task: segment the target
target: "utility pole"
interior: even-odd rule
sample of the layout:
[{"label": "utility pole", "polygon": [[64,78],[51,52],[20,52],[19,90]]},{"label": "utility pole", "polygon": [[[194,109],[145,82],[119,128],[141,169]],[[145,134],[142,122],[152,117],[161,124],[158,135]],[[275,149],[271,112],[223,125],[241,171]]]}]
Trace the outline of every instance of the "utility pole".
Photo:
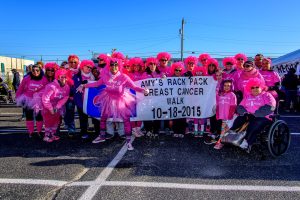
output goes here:
[{"label": "utility pole", "polygon": [[183,61],[183,49],[184,43],[183,45],[184,41],[184,26],[185,22],[183,17],[182,19],[181,28],[179,31],[181,38],[181,61]]},{"label": "utility pole", "polygon": [[91,53],[91,57],[93,60],[94,55],[94,51],[92,50],[87,50]]}]

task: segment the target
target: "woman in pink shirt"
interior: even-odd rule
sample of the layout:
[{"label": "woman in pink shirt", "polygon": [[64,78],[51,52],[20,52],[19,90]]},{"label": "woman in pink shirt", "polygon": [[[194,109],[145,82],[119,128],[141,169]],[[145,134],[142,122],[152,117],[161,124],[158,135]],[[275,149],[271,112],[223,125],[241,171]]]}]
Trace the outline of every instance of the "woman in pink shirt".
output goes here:
[{"label": "woman in pink shirt", "polygon": [[168,66],[168,63],[171,59],[171,54],[170,54],[167,52],[161,52],[157,55],[157,59],[159,62],[158,68],[162,75],[162,77],[169,77],[170,75],[170,70]]},{"label": "woman in pink shirt", "polygon": [[43,117],[45,126],[45,135],[43,140],[46,142],[52,142],[55,140],[59,140],[59,137],[55,135],[57,129],[60,123],[60,119],[63,115],[65,111],[64,107],[69,97],[70,87],[67,83],[67,81],[71,81],[72,78],[70,72],[68,76],[67,70],[61,69],[56,72],[54,81],[46,86],[42,96],[43,109],[42,112]]},{"label": "woman in pink shirt", "polygon": [[234,122],[230,130],[235,130],[240,127],[246,122],[249,122],[245,139],[243,141],[240,146],[242,149],[246,149],[249,153],[252,145],[256,140],[257,135],[262,129],[264,127],[271,122],[269,115],[272,114],[275,109],[276,101],[273,96],[269,93],[265,91],[267,87],[265,85],[264,81],[258,78],[253,78],[248,81],[245,90],[245,94],[243,100],[237,108],[237,112],[239,115]]},{"label": "woman in pink shirt", "polygon": [[[233,92],[233,81],[230,79],[226,79],[228,80],[223,80],[220,85],[220,87],[216,97],[216,119],[222,121],[220,137],[222,137],[228,127],[227,125],[227,121],[232,119],[237,105],[237,102],[235,94]],[[220,138],[214,147],[216,149],[220,149],[224,146],[222,145]]]},{"label": "woman in pink shirt", "polygon": [[106,87],[98,96],[94,97],[94,104],[99,105],[101,110],[100,131],[99,136],[92,142],[95,143],[103,142],[106,140],[105,136],[106,126],[106,122],[108,118],[112,118],[115,120],[122,119],[124,123],[127,146],[127,150],[133,150],[133,147],[131,143],[131,132],[130,117],[134,111],[135,99],[130,93],[125,90],[127,88],[132,88],[138,92],[142,92],[147,93],[146,89],[136,86],[132,80],[125,74],[121,73],[122,69],[122,61],[118,59],[112,58],[109,65],[109,73],[103,76],[96,82],[92,83],[84,84],[76,90],[82,92],[83,88],[93,87],[97,87],[105,83]]},{"label": "woman in pink shirt", "polygon": [[260,71],[260,72],[264,79],[267,87],[268,87],[268,92],[270,92],[276,100],[278,97],[278,93],[281,80],[279,74],[273,70],[271,70],[271,60],[268,58],[263,58],[262,63],[262,67]]}]

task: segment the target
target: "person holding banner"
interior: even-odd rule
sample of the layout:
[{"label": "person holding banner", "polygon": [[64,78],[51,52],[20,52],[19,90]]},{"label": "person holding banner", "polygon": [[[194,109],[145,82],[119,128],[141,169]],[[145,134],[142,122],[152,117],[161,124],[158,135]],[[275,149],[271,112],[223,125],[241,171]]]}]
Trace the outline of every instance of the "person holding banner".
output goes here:
[{"label": "person holding banner", "polygon": [[42,100],[43,108],[42,113],[44,121],[45,127],[45,135],[43,139],[44,141],[49,143],[61,139],[55,134],[60,123],[61,117],[64,112],[64,106],[67,101],[69,97],[70,88],[68,84],[72,84],[72,78],[70,73],[68,74],[67,70],[63,69],[59,69],[55,75],[55,80],[51,83],[47,85],[42,95]]},{"label": "person holding banner", "polygon": [[98,69],[100,73],[100,75],[109,71],[107,69],[106,66],[109,61],[109,57],[105,54],[99,54],[97,58],[98,62]]},{"label": "person holding banner", "polygon": [[207,68],[207,61],[212,58],[211,57],[209,54],[205,53],[202,54],[198,56],[200,57],[198,58],[199,62],[203,65],[201,66]]},{"label": "person holding banner", "polygon": [[94,62],[90,60],[82,60],[80,64],[80,69],[77,74],[73,75],[74,87],[72,87],[72,93],[74,93],[74,101],[77,108],[77,111],[79,115],[80,127],[80,135],[83,139],[87,139],[89,136],[87,132],[88,128],[88,115],[83,112],[83,97],[82,93],[76,93],[75,90],[82,84],[90,82],[88,81],[93,81],[96,79],[95,78],[91,72],[93,67],[94,67]]},{"label": "person holding banner", "polygon": [[[129,74],[129,77],[134,81],[142,80],[142,77],[143,71],[142,71],[144,64],[143,60],[141,58],[135,57],[137,58],[131,58],[129,61],[129,65],[131,69],[132,73]],[[132,121],[131,124],[132,128],[132,132],[135,137],[139,137],[144,136],[144,135],[141,130],[142,121]]]},{"label": "person holding banner", "polygon": [[158,52],[157,59],[159,62],[158,68],[161,73],[162,73],[162,77],[169,77],[170,75],[169,69],[168,66],[168,62],[169,62],[171,58],[171,54],[170,54],[167,52],[160,52],[159,54]]},{"label": "person holding banner", "polygon": [[272,63],[271,59],[267,58],[263,58],[262,61],[262,67],[260,71],[260,72],[264,79],[267,87],[268,87],[268,92],[270,92],[276,100],[277,98],[278,100],[278,94],[281,80],[279,74],[273,70],[271,68],[271,63]]},{"label": "person holding banner", "polygon": [[236,77],[237,70],[235,68],[236,61],[234,57],[225,57],[222,61],[224,67],[223,72],[223,78],[225,79],[229,79],[234,80],[235,75]]},{"label": "person holding banner", "polygon": [[123,65],[122,60],[118,59],[112,58],[109,65],[109,73],[101,77],[98,81],[93,83],[83,84],[77,88],[77,92],[83,92],[83,88],[96,87],[105,84],[106,88],[94,99],[95,103],[99,104],[101,109],[100,132],[99,136],[92,142],[95,143],[105,142],[106,122],[108,118],[113,118],[113,120],[122,119],[124,123],[126,137],[127,147],[128,150],[132,150],[134,149],[131,143],[131,133],[130,116],[132,115],[136,99],[124,89],[127,88],[131,88],[139,92],[143,92],[147,94],[149,90],[136,86],[134,83],[128,76],[122,73],[122,67]]}]

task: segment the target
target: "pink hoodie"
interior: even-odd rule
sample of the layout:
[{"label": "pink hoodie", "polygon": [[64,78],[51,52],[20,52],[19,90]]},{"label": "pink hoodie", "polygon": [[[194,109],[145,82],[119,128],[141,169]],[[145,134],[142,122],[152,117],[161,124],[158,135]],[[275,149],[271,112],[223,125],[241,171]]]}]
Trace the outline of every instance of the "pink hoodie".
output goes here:
[{"label": "pink hoodie", "polygon": [[276,105],[276,101],[272,95],[268,92],[266,92],[262,91],[262,93],[256,96],[254,96],[251,94],[245,95],[245,96],[241,102],[240,105],[242,105],[249,113],[254,114],[256,110],[257,110],[261,107],[265,105],[269,105],[273,107],[277,106]]}]

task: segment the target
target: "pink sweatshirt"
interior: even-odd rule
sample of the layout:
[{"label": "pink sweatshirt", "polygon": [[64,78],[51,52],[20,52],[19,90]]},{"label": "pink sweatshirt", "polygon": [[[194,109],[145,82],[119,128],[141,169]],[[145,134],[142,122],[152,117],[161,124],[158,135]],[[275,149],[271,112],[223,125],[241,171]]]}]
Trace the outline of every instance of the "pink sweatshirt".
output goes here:
[{"label": "pink sweatshirt", "polygon": [[54,108],[59,109],[61,109],[67,101],[69,97],[70,88],[67,83],[65,86],[61,87],[58,81],[56,79],[55,81],[47,85],[42,96],[42,99],[43,107],[49,111],[53,110]]},{"label": "pink sweatshirt", "polygon": [[163,74],[161,73],[159,74],[155,72],[153,72],[150,74],[149,74],[146,72],[144,72],[142,76],[142,79],[153,78],[162,78]]},{"label": "pink sweatshirt", "polygon": [[36,93],[43,89],[48,83],[48,80],[44,77],[40,80],[35,80],[31,79],[30,75],[24,78],[21,83],[18,90],[17,91],[16,96],[17,100],[21,95],[24,95],[29,98],[32,98],[34,93]]},{"label": "pink sweatshirt", "polygon": [[269,106],[275,107],[276,105],[276,101],[272,95],[268,92],[264,92],[264,90],[262,93],[256,96],[254,96],[251,94],[246,95],[241,102],[240,105],[242,105],[249,113],[254,114],[256,110],[257,110],[262,106],[267,105],[271,105]]},{"label": "pink sweatshirt", "polygon": [[237,100],[235,95],[233,92],[229,92],[227,93],[222,94],[224,95],[219,95],[217,94],[216,98],[216,102],[217,106],[216,115],[217,119],[228,120],[232,119],[235,109],[237,105]]},{"label": "pink sweatshirt", "polygon": [[266,85],[266,86],[270,87],[271,86],[275,86],[275,82],[276,83],[281,81],[280,77],[278,73],[272,70],[268,71],[270,70],[262,71],[264,70],[260,70],[260,73],[263,77],[265,81]]},{"label": "pink sweatshirt", "polygon": [[234,86],[236,91],[237,90],[242,91],[244,94],[244,89],[248,82],[250,78],[258,78],[263,82],[264,82],[264,78],[263,77],[259,72],[257,69],[253,69],[253,70],[249,72],[244,71],[243,70],[238,79],[235,79],[235,82],[236,84]]}]

